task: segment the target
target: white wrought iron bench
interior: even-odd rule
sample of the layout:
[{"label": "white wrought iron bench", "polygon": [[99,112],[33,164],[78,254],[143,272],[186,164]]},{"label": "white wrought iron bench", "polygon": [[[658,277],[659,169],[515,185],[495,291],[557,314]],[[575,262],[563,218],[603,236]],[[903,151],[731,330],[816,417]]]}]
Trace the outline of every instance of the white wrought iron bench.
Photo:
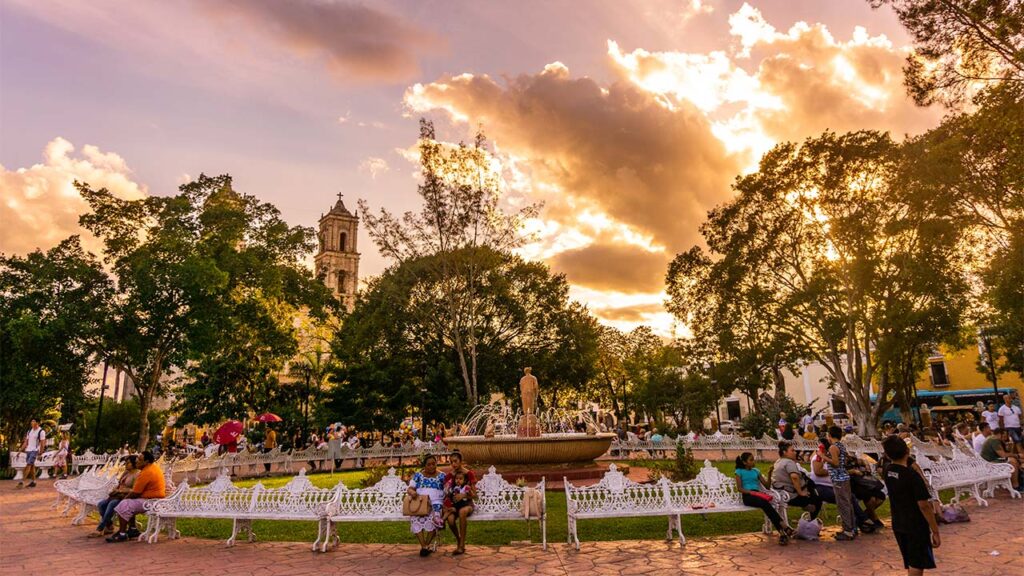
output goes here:
[{"label": "white wrought iron bench", "polygon": [[[335,545],[340,541],[336,531],[336,524],[351,522],[409,521],[409,517],[402,515],[402,501],[409,485],[392,469],[374,486],[364,489],[349,489],[340,484],[336,489],[338,497],[329,504],[325,528],[326,537],[321,544],[321,551],[326,551],[328,546]],[[534,518],[540,522],[542,546],[546,551],[546,518],[545,483],[543,479],[533,488],[515,486],[504,480],[492,466],[476,485],[476,496],[473,513],[469,518],[470,522],[487,521],[527,520]],[[541,509],[538,516],[526,517],[523,511],[523,501],[532,490],[538,491]],[[443,531],[439,531],[439,537],[434,541],[436,546]]]},{"label": "white wrought iron bench", "polygon": [[314,543],[314,551],[322,536],[327,506],[336,495],[335,489],[316,488],[306,476],[304,468],[282,488],[265,488],[261,482],[250,488],[240,488],[233,485],[225,470],[208,486],[193,488],[184,483],[169,497],[145,504],[148,518],[147,530],[138,539],[152,543],[157,542],[160,530],[165,530],[171,540],[178,537],[176,522],[178,518],[228,519],[232,521],[232,533],[225,544],[232,547],[240,534],[245,535],[250,543],[256,539],[251,525],[254,520],[302,521],[317,522],[319,527],[318,543]]},{"label": "white wrought iron bench", "polygon": [[[613,463],[597,485],[578,487],[564,479],[567,507],[569,543],[579,549],[578,521],[584,519],[654,516],[664,516],[668,518],[667,541],[672,539],[673,530],[677,531],[681,547],[686,544],[681,522],[681,515],[729,512],[743,512],[760,509],[745,506],[733,480],[718,470],[706,459],[705,463],[695,479],[684,482],[673,482],[663,477],[654,484],[639,484],[624,476]],[[785,491],[765,490],[773,495],[773,504],[788,525],[787,505],[789,498]],[[766,517],[762,529],[771,534],[773,527]]]}]

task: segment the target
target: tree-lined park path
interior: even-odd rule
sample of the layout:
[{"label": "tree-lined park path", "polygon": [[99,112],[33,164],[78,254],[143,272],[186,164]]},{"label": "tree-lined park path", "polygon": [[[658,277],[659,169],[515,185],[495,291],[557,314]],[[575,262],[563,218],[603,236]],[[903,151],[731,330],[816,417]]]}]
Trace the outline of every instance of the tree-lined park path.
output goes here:
[{"label": "tree-lined park path", "polygon": [[[451,557],[449,545],[430,558],[418,558],[416,545],[345,544],[323,555],[311,552],[309,542],[270,542],[242,543],[226,549],[222,540],[187,538],[150,545],[141,543],[106,544],[102,539],[87,538],[92,526],[71,527],[68,519],[49,509],[56,496],[48,482],[33,490],[15,490],[12,481],[0,483],[0,572],[25,575],[67,573],[78,576],[138,573],[191,575],[196,574],[348,574],[365,576],[394,574],[565,575],[699,574],[704,575],[770,574],[843,575],[905,574],[890,530],[849,543],[831,541],[831,531],[824,542],[795,542],[784,548],[760,533],[689,540],[685,549],[659,541],[585,542],[580,553],[561,543],[552,544],[546,553],[538,546],[469,546],[466,555]],[[973,522],[942,527],[942,545],[937,554],[938,573],[965,576],[1020,574],[1024,563],[1023,503],[999,496],[988,509],[967,505]]]}]

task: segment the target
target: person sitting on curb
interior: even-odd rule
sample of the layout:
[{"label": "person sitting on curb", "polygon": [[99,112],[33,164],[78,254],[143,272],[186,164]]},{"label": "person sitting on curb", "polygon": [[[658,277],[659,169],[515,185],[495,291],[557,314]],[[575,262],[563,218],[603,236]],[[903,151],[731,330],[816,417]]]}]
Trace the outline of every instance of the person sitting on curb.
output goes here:
[{"label": "person sitting on curb", "polygon": [[[145,511],[146,500],[166,498],[166,490],[163,472],[154,462],[154,454],[149,451],[144,451],[141,456],[141,468],[130,493],[115,507],[115,512],[119,518],[119,531],[105,540],[109,542],[123,542],[130,538],[138,537],[139,532],[134,526],[135,516]],[[133,529],[128,530],[129,523]]]}]

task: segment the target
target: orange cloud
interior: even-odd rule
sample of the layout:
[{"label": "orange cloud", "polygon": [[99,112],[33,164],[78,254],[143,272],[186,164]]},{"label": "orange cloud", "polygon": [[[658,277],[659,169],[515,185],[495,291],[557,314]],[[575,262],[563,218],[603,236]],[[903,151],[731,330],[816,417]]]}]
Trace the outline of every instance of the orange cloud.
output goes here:
[{"label": "orange cloud", "polygon": [[480,121],[501,149],[521,160],[530,173],[538,197],[561,209],[546,211],[545,216],[572,225],[575,213],[590,206],[652,238],[655,244],[680,249],[699,241],[698,225],[704,220],[707,210],[729,197],[729,184],[740,166],[713,134],[710,123],[694,106],[686,104],[670,110],[658,97],[628,82],[618,82],[606,88],[589,78],[573,78],[566,67],[555,62],[536,75],[521,75],[502,85],[487,75],[464,74],[409,88],[404,101],[414,111],[446,110],[453,118]]},{"label": "orange cloud", "polygon": [[594,289],[630,293],[655,293],[663,290],[666,271],[671,257],[663,252],[650,252],[637,246],[622,244],[593,243],[584,247],[561,252],[549,259],[549,263],[555,271],[565,273],[567,278],[571,283]]},{"label": "orange cloud", "polygon": [[23,254],[38,248],[47,250],[74,233],[82,235],[85,248],[98,254],[101,246],[98,241],[78,225],[78,216],[87,210],[87,205],[73,185],[74,180],[86,182],[94,188],[106,188],[117,197],[125,199],[140,199],[148,195],[146,187],[136,182],[124,159],[115,153],[104,152],[91,145],[84,146],[76,157],[74,146],[68,140],[58,137],[48,143],[44,152],[44,163],[9,171],[0,164],[0,243],[0,254]]}]

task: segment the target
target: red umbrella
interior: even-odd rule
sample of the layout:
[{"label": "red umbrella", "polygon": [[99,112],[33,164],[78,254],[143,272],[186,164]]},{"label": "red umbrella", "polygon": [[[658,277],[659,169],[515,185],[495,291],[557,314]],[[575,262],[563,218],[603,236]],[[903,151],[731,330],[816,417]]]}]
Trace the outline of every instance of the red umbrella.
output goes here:
[{"label": "red umbrella", "polygon": [[213,435],[213,441],[218,444],[224,445],[233,443],[238,436],[242,434],[244,428],[242,423],[236,420],[229,420],[219,427]]},{"label": "red umbrella", "polygon": [[264,423],[273,422],[280,422],[284,420],[277,415],[273,413],[268,412],[262,414],[257,417],[257,421]]}]

